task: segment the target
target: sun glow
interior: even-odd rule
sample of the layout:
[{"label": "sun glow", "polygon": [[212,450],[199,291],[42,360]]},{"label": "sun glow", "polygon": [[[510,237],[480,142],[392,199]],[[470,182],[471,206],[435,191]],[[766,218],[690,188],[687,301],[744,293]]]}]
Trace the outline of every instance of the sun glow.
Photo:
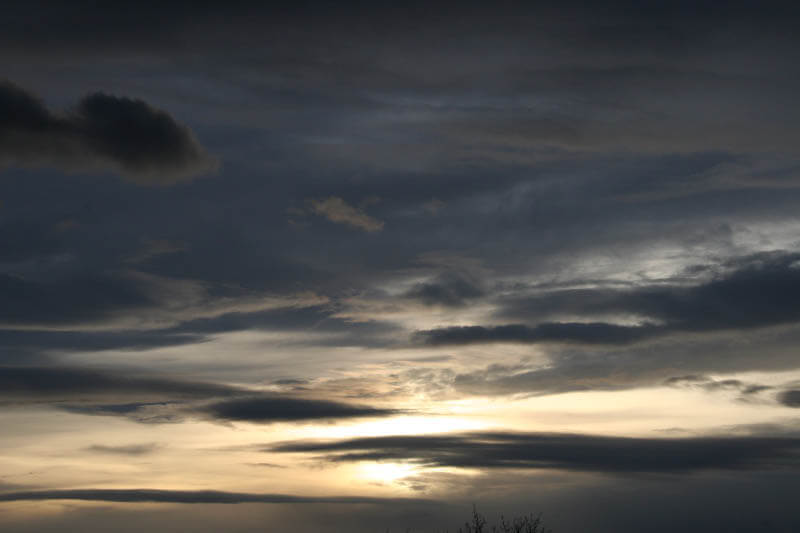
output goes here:
[{"label": "sun glow", "polygon": [[311,437],[320,438],[345,438],[396,435],[411,435],[430,434],[463,431],[477,431],[485,428],[489,425],[485,421],[472,418],[440,416],[401,416],[392,418],[373,420],[347,425],[326,426],[315,428]]},{"label": "sun glow", "polygon": [[363,462],[358,465],[358,477],[371,482],[391,483],[416,473],[417,469],[414,465],[402,463],[387,463]]}]

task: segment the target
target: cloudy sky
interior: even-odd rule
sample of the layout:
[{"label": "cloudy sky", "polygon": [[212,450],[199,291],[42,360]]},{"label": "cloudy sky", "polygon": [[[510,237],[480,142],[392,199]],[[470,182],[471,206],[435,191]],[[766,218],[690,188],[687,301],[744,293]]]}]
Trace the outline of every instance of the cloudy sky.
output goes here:
[{"label": "cloudy sky", "polygon": [[229,2],[78,2],[9,2],[0,18],[0,527],[9,532],[82,531],[375,532],[455,528],[476,504],[489,518],[540,511],[554,532],[800,531],[800,466],[800,41],[795,28],[799,10],[776,3],[691,1],[682,2],[401,3]]}]

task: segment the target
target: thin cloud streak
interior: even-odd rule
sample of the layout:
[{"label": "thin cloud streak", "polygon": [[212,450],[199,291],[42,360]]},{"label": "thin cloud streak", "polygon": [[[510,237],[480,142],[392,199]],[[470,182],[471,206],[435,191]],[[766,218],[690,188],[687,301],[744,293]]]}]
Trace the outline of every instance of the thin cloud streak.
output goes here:
[{"label": "thin cloud streak", "polygon": [[389,498],[348,496],[310,497],[281,494],[266,494],[214,491],[197,491],[142,489],[75,489],[71,490],[45,490],[0,492],[0,502],[59,500],[75,500],[135,503],[153,502],[159,503],[202,504],[231,504],[254,503],[338,504],[357,505],[362,504],[393,505],[403,503],[434,503],[430,500],[411,498]]}]

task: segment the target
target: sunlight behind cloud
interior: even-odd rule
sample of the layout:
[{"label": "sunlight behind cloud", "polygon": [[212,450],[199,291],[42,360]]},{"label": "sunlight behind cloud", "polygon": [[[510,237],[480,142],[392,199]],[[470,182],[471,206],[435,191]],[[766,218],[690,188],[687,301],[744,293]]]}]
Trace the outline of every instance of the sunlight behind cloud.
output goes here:
[{"label": "sunlight behind cloud", "polygon": [[312,438],[341,438],[364,437],[387,435],[416,435],[445,433],[459,431],[476,431],[489,427],[485,421],[461,417],[435,416],[402,416],[393,418],[367,421],[350,425],[323,426],[313,428],[305,435]]},{"label": "sunlight behind cloud", "polygon": [[418,468],[410,464],[398,463],[385,463],[363,462],[358,465],[357,475],[368,481],[383,483],[392,483],[417,472]]}]

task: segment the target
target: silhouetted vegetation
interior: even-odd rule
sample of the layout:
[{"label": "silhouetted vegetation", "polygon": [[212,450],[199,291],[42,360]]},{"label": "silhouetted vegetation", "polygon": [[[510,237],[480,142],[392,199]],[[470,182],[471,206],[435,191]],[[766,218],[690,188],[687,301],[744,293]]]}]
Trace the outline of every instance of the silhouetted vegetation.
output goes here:
[{"label": "silhouetted vegetation", "polygon": [[[465,522],[464,525],[458,528],[455,533],[552,533],[552,531],[544,526],[541,517],[541,513],[536,515],[532,514],[515,517],[509,520],[505,516],[501,515],[497,524],[489,524],[485,516],[478,512],[476,506],[473,505],[472,515],[469,521]],[[450,530],[443,530],[436,533],[450,533]],[[406,533],[411,533],[411,530],[406,530]]]}]

